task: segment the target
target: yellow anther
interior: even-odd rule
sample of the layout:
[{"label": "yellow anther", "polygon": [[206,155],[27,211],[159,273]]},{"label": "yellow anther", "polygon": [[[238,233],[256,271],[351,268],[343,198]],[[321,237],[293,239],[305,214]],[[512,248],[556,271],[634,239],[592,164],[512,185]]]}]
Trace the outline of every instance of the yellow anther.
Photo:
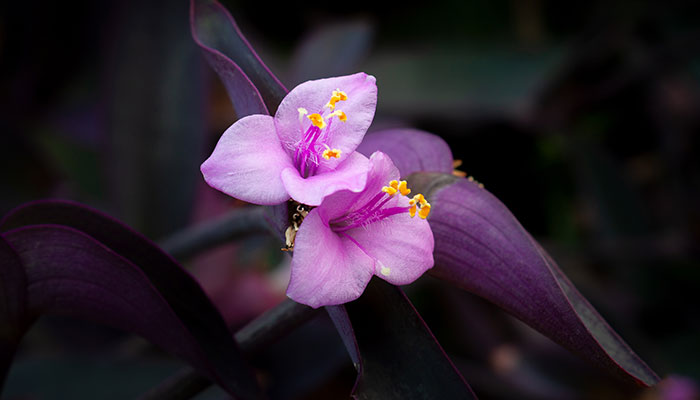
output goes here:
[{"label": "yellow anther", "polygon": [[329,101],[326,105],[329,109],[334,110],[335,108],[335,104],[339,101],[343,101],[347,100],[348,97],[346,93],[337,89],[332,92],[332,95],[330,100]]},{"label": "yellow anther", "polygon": [[397,193],[397,189],[394,188],[390,186],[384,186],[382,189],[382,191],[392,196]]},{"label": "yellow anther", "polygon": [[311,122],[313,125],[321,129],[325,128],[326,124],[325,120],[324,119],[320,114],[316,113],[315,113],[307,116],[307,117]]},{"label": "yellow anther", "polygon": [[411,217],[415,216],[417,209],[419,209],[418,214],[420,218],[425,219],[429,214],[431,209],[431,205],[427,201],[422,194],[416,194],[413,198],[409,200],[409,213]]},{"label": "yellow anther", "polygon": [[430,212],[431,208],[430,204],[426,202],[425,204],[421,204],[421,207],[419,213],[418,213],[420,218],[425,219],[427,218]]},{"label": "yellow anther", "polygon": [[332,113],[328,115],[329,118],[333,116],[338,116],[338,117],[341,122],[345,122],[347,121],[347,117],[345,113],[344,112],[340,110],[337,110]]},{"label": "yellow anther", "polygon": [[341,153],[341,149],[327,149],[323,151],[322,156],[325,160],[330,160],[330,158],[340,158]]},{"label": "yellow anther", "polygon": [[398,190],[400,191],[403,196],[408,195],[411,191],[411,190],[407,188],[407,182],[405,181],[401,181],[398,186]]}]

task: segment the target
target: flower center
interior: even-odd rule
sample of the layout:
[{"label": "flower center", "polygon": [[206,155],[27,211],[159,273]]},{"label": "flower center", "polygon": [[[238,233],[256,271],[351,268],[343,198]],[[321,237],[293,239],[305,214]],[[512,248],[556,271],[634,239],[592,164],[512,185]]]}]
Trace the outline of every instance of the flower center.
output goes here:
[{"label": "flower center", "polygon": [[[336,110],[336,103],[347,100],[347,94],[339,89],[333,91],[330,99],[321,112],[309,114],[308,110],[304,108],[298,108],[301,129],[305,132],[300,141],[295,144],[294,165],[302,177],[306,178],[315,174],[322,159],[329,160],[332,158],[340,158],[341,154],[341,150],[328,146],[333,119],[335,117],[342,122],[347,122],[347,116],[342,110]],[[308,127],[305,127],[308,122]]]},{"label": "flower center", "polygon": [[333,231],[337,233],[341,233],[355,228],[365,226],[385,219],[393,215],[404,213],[408,212],[411,217],[415,216],[417,211],[420,218],[425,219],[429,215],[431,207],[422,194],[416,194],[413,198],[409,199],[409,206],[385,206],[392,197],[398,194],[402,196],[407,196],[411,191],[407,186],[407,182],[403,181],[391,180],[388,186],[384,186],[381,191],[377,194],[369,201],[361,207],[345,215],[330,221],[330,226]]}]

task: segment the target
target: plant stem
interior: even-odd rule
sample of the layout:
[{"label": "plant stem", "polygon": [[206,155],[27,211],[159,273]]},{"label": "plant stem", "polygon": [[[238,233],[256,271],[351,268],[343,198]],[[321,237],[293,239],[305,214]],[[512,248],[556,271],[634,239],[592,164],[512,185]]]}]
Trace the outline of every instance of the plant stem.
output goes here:
[{"label": "plant stem", "polygon": [[[274,342],[317,315],[319,309],[314,309],[288,299],[269,310],[239,330],[234,336],[244,354],[249,358],[264,347]],[[141,396],[139,400],[155,400],[159,399],[182,400],[191,398],[209,387],[213,383],[191,367],[184,367],[164,381]]]},{"label": "plant stem", "polygon": [[216,219],[173,234],[158,243],[162,249],[177,259],[185,259],[207,249],[246,235],[257,233],[263,234],[271,232],[264,218],[264,207],[247,207],[233,210],[222,217]]}]

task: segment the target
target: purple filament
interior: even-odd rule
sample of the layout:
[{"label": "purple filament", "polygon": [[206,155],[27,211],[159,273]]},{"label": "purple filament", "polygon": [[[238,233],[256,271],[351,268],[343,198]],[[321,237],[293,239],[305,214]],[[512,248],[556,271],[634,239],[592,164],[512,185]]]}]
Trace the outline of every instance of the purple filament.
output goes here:
[{"label": "purple filament", "polygon": [[344,232],[359,227],[368,225],[382,220],[394,215],[407,212],[409,207],[392,207],[382,208],[392,197],[381,192],[360,208],[329,222],[332,230],[337,233]]}]

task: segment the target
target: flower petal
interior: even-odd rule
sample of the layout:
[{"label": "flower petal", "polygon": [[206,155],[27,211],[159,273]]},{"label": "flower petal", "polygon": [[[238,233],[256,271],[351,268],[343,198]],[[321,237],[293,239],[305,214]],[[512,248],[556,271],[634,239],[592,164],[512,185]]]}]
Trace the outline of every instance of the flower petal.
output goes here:
[{"label": "flower petal", "polygon": [[[394,215],[369,226],[356,228],[348,231],[347,235],[353,238],[367,254],[376,260],[374,274],[379,277],[395,285],[405,285],[411,283],[434,265],[433,255],[434,243],[433,234],[427,221],[416,216],[412,219],[407,212]],[[404,206],[408,209],[408,198],[401,196],[396,196],[396,206]]]},{"label": "flower petal", "polygon": [[352,153],[345,161],[340,164],[336,170],[323,173],[306,178],[302,178],[294,167],[290,167],[283,170],[281,175],[281,179],[289,196],[298,202],[312,206],[318,206],[326,196],[342,190],[348,190],[352,192],[359,192],[365,187],[369,165],[369,159],[358,153]]},{"label": "flower petal", "polygon": [[354,243],[339,236],[330,229],[327,219],[318,209],[314,209],[308,214],[297,233],[291,267],[291,277],[287,291],[287,295],[293,300],[316,308],[320,306],[339,304],[354,300],[361,295],[372,276],[374,262],[361,251]]},{"label": "flower petal", "polygon": [[345,92],[348,96],[347,100],[338,102],[335,110],[342,110],[347,116],[347,122],[340,122],[334,117],[330,125],[331,132],[329,146],[341,150],[340,161],[350,155],[360,143],[373,119],[376,107],[377,97],[376,79],[372,76],[362,73],[352,75],[309,81],[303,83],[293,89],[282,101],[275,116],[275,122],[280,140],[286,148],[290,148],[301,139],[304,133],[300,128],[298,108],[304,108],[310,113],[322,113],[334,90],[339,89]]},{"label": "flower petal", "polygon": [[376,152],[370,156],[369,163],[369,170],[364,188],[361,192],[357,193],[346,191],[339,191],[328,196],[321,206],[324,210],[325,215],[331,220],[353,211],[357,208],[361,207],[382,191],[382,188],[388,184],[391,180],[399,178],[399,172],[387,155],[381,152]]},{"label": "flower petal", "polygon": [[400,172],[400,177],[406,177],[415,172],[436,172],[451,173],[453,169],[453,156],[447,144],[442,138],[427,132],[414,129],[391,129],[367,134],[362,143],[358,146],[357,151],[367,156],[376,151],[382,151],[390,157]]},{"label": "flower petal", "polygon": [[264,205],[274,205],[286,201],[289,197],[280,177],[282,170],[292,166],[291,160],[283,149],[276,134],[272,117],[261,115],[252,115],[240,119],[225,131],[212,154],[201,166],[201,170],[207,183],[211,186],[233,197],[252,203]]}]

